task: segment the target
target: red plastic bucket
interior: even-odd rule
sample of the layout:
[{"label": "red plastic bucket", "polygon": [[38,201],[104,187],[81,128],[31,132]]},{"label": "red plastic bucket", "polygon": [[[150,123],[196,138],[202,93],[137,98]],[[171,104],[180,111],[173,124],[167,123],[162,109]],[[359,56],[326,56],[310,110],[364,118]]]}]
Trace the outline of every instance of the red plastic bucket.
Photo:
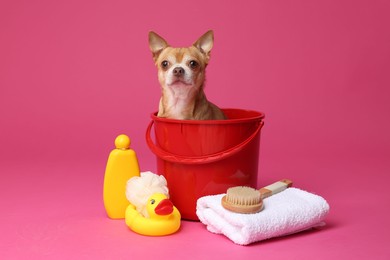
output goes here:
[{"label": "red plastic bucket", "polygon": [[[163,175],[167,180],[171,200],[178,209],[184,219],[197,220],[196,211],[196,200],[203,196],[225,193],[229,187],[238,186],[247,186],[256,187],[258,167],[260,135],[261,129],[264,123],[264,114],[258,111],[235,109],[223,109],[228,120],[176,120],[157,117],[157,112],[151,115],[152,120],[149,125],[146,132],[146,140],[149,147],[157,158],[157,173]],[[154,123],[155,143],[151,137],[151,130]]]}]

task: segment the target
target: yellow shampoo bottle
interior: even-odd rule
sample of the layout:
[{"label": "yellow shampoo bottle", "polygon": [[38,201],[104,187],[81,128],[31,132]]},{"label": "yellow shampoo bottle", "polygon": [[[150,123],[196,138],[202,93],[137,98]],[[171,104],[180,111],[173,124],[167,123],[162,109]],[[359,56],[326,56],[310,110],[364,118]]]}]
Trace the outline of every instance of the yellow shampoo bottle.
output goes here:
[{"label": "yellow shampoo bottle", "polygon": [[130,147],[131,142],[128,136],[121,134],[115,140],[116,149],[112,150],[109,156],[107,163],[104,179],[103,196],[104,204],[108,217],[112,219],[120,219],[125,218],[125,212],[128,205],[130,204],[126,197],[125,190],[126,192],[126,184],[129,179],[135,176],[140,176],[140,172],[139,165],[136,154]]}]

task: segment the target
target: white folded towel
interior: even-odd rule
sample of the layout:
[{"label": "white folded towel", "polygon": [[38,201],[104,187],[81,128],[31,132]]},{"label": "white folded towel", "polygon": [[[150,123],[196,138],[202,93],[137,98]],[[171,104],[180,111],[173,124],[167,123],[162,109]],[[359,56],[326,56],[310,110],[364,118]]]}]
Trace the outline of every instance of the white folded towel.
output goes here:
[{"label": "white folded towel", "polygon": [[229,211],[223,208],[221,204],[221,199],[224,194],[201,197],[197,202],[197,215],[202,223],[206,225],[208,230],[213,233],[219,234],[223,234],[235,243],[241,245],[247,245],[251,243],[274,237],[282,236],[302,231],[311,228],[326,225],[323,221],[329,210],[329,206],[325,199],[317,195],[295,188],[289,188],[264,200],[264,209],[260,212],[253,214],[240,214]]}]

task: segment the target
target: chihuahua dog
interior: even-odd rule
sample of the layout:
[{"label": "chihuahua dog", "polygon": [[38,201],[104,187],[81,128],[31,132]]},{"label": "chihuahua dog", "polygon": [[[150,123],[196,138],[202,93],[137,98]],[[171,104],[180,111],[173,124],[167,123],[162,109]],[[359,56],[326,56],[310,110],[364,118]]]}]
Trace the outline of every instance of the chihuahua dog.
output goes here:
[{"label": "chihuahua dog", "polygon": [[213,46],[213,31],[210,30],[198,39],[192,46],[185,48],[173,48],[160,36],[154,32],[149,32],[149,46],[152,53],[154,61],[158,69],[158,78],[161,85],[162,92],[157,116],[167,118],[189,120],[214,120],[226,118],[223,112],[215,105],[208,101],[204,92],[205,76],[205,70],[210,58],[210,52]]}]

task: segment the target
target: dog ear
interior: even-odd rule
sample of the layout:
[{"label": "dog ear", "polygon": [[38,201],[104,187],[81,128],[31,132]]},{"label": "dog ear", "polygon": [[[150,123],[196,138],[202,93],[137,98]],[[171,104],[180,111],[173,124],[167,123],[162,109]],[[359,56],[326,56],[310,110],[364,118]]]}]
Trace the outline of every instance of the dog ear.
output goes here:
[{"label": "dog ear", "polygon": [[210,30],[203,35],[192,45],[199,49],[202,53],[206,55],[207,58],[211,57],[210,56],[210,52],[213,46],[214,36],[213,32],[214,31]]},{"label": "dog ear", "polygon": [[156,61],[158,57],[162,50],[169,46],[169,44],[160,36],[156,33],[152,31],[150,31],[149,34],[149,45],[151,52],[152,52],[154,61]]}]

